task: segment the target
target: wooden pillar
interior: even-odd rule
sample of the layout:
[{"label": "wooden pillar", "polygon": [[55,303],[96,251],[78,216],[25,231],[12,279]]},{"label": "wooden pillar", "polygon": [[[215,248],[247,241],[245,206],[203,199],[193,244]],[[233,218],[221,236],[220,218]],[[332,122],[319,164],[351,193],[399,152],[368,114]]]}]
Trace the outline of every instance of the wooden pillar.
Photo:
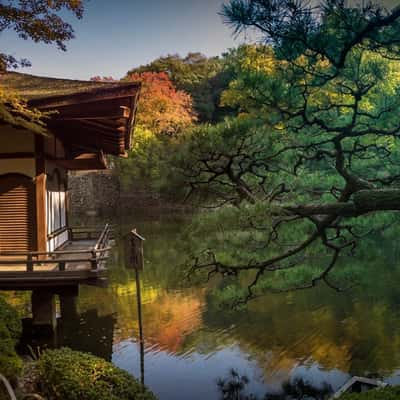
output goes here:
[{"label": "wooden pillar", "polygon": [[37,251],[43,252],[47,251],[47,226],[46,203],[46,175],[47,174],[43,173],[36,177],[36,209],[37,231]]},{"label": "wooden pillar", "polygon": [[60,305],[61,315],[62,321],[66,321],[75,320],[79,318],[77,307],[77,303],[79,292],[79,286],[72,286],[63,288],[58,291],[60,301]]},{"label": "wooden pillar", "polygon": [[33,325],[40,326],[47,326],[55,329],[56,325],[56,309],[55,294],[51,289],[47,288],[42,288],[38,289],[33,289],[31,299],[32,303]]},{"label": "wooden pillar", "polygon": [[37,241],[37,251],[47,251],[47,221],[46,198],[46,179],[45,164],[44,143],[44,139],[41,135],[36,135],[35,140],[36,171],[36,180],[35,184],[36,188],[36,219],[37,229],[36,233]]}]

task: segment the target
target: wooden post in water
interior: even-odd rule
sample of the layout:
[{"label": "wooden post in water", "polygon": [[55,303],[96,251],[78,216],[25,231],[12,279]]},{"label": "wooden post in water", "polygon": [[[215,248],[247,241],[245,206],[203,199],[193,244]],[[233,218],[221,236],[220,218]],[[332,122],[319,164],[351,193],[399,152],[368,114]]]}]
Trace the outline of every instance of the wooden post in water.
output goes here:
[{"label": "wooden post in water", "polygon": [[140,361],[141,384],[144,385],[144,338],[143,331],[142,308],[141,294],[140,275],[140,271],[142,271],[144,267],[143,247],[143,243],[145,239],[137,233],[136,229],[131,231],[130,238],[131,255],[130,260],[130,264],[135,270],[136,289],[139,332]]},{"label": "wooden post in water", "polygon": [[143,237],[137,233],[136,229],[131,230],[130,239],[130,245],[131,249],[130,258],[130,266],[131,266],[137,270],[138,270],[142,271],[144,267],[143,246],[143,242],[145,241],[144,237]]},{"label": "wooden post in water", "polygon": [[141,293],[140,278],[139,269],[135,268],[136,289],[137,293],[138,320],[139,328],[139,334],[140,356],[140,364],[141,382],[143,386],[144,384],[144,348],[143,325],[142,317],[141,298]]}]

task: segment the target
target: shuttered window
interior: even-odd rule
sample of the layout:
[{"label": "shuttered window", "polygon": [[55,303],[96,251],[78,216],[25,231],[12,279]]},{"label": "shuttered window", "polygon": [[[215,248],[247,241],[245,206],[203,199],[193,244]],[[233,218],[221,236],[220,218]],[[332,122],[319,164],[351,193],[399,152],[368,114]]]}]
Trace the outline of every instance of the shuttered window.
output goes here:
[{"label": "shuttered window", "polygon": [[34,185],[32,179],[26,176],[18,174],[7,174],[0,177],[0,251],[14,251],[12,250],[24,251],[35,250],[35,196]]}]

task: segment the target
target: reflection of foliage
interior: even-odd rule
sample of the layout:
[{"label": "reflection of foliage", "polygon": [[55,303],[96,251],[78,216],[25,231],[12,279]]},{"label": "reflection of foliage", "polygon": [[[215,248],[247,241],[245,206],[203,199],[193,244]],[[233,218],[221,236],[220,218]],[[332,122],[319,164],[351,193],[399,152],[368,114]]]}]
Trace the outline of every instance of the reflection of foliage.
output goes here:
[{"label": "reflection of foliage", "polygon": [[332,394],[332,389],[329,384],[324,383],[321,388],[316,388],[302,379],[296,379],[292,382],[288,381],[283,384],[282,387],[284,393],[281,397],[267,395],[265,400],[271,400],[300,399],[309,399],[322,400],[326,399],[328,395]]},{"label": "reflection of foliage", "polygon": [[[325,369],[336,369],[353,374],[364,374],[366,370],[387,374],[397,367],[400,359],[398,348],[400,342],[399,323],[397,310],[399,299],[396,283],[400,278],[400,270],[394,267],[398,258],[399,248],[395,246],[398,230],[396,225],[382,234],[364,240],[357,257],[343,258],[335,272],[336,279],[358,283],[349,292],[339,295],[322,287],[309,292],[269,294],[250,303],[246,308],[239,311],[221,308],[221,299],[231,303],[232,297],[242,295],[241,287],[246,287],[248,277],[244,275],[237,280],[228,277],[224,280],[216,279],[209,283],[208,290],[196,289],[185,290],[182,284],[182,275],[178,266],[184,261],[190,251],[189,241],[207,245],[212,234],[191,231],[189,221],[168,219],[161,222],[155,221],[143,225],[135,221],[147,240],[145,247],[146,266],[143,275],[143,297],[146,329],[154,344],[159,340],[165,349],[180,353],[195,350],[202,354],[208,354],[224,347],[239,344],[242,350],[254,355],[259,365],[266,371],[280,371],[287,376],[295,364],[305,356]],[[128,338],[132,331],[138,332],[132,316],[135,290],[134,275],[130,270],[124,278],[110,288],[106,297],[104,290],[84,289],[80,297],[90,304],[97,304],[105,312],[117,312],[122,339]],[[227,242],[224,247],[227,252],[247,251]],[[160,323],[168,326],[169,335],[157,334],[162,331]],[[189,329],[192,316],[196,329]],[[225,291],[228,286],[232,292],[227,296]],[[357,342],[358,352],[352,350]],[[286,275],[278,279],[287,280]],[[222,330],[229,334],[219,334]],[[179,334],[180,329],[186,333]],[[370,355],[366,361],[365,354]]]},{"label": "reflection of foliage", "polygon": [[[201,288],[191,288],[190,293],[182,292],[182,287],[188,284],[182,280],[184,268],[179,266],[185,261],[185,254],[182,248],[182,242],[178,233],[184,223],[184,219],[168,219],[162,223],[155,221],[144,226],[136,220],[138,230],[146,237],[145,248],[145,269],[141,274],[142,290],[143,318],[145,322],[146,342],[152,345],[158,344],[162,349],[172,353],[179,353],[183,347],[183,343],[187,336],[195,333],[202,327],[202,316],[205,300],[205,290]],[[121,262],[110,268],[112,282],[107,290],[103,289],[87,288],[81,291],[80,298],[81,310],[90,309],[95,305],[100,310],[101,316],[114,313],[118,316],[116,338],[119,342],[128,338],[133,334],[138,335],[135,274],[133,270],[127,270],[123,264],[123,257],[117,257]],[[114,251],[121,253],[125,251],[118,239]]]},{"label": "reflection of foliage", "polygon": [[[326,400],[328,395],[332,394],[332,388],[327,383],[323,383],[321,388],[318,388],[300,378],[297,378],[283,383],[281,393],[275,394],[266,393],[262,400],[300,400],[304,399],[309,400]],[[235,369],[231,369],[227,378],[221,379],[223,378],[218,379],[217,384],[219,390],[221,394],[221,400],[257,400],[257,396],[245,393],[246,386],[250,383],[249,378],[245,375],[240,375]]]},{"label": "reflection of foliage", "polygon": [[[180,219],[152,220],[144,224],[135,218],[129,220],[126,216],[123,222],[127,230],[132,227],[132,221],[146,238],[145,249],[145,269],[141,275],[145,340],[151,347],[148,357],[159,349],[180,357],[196,353],[202,358],[226,348],[236,347],[244,354],[248,354],[264,376],[265,382],[274,384],[290,379],[294,367],[304,364],[305,376],[314,375],[313,367],[325,372],[337,370],[354,375],[365,375],[367,371],[388,377],[400,365],[400,322],[398,314],[400,270],[398,266],[400,247],[396,245],[399,230],[396,226],[380,235],[365,240],[359,250],[359,257],[343,259],[335,273],[351,270],[359,284],[344,294],[338,294],[322,286],[312,291],[271,294],[256,299],[239,311],[221,308],[220,295],[226,284],[225,280],[216,279],[209,283],[208,288],[186,288],[181,283],[182,277],[178,265],[182,263],[188,251],[185,247],[188,237],[183,227],[190,222]],[[122,269],[122,263],[112,268],[111,285],[107,288],[81,287],[78,306],[82,312],[96,308],[101,316],[113,314],[117,319],[114,331],[115,344],[138,335],[136,308],[136,291],[133,271]],[[246,286],[246,276],[241,276],[238,282]],[[205,235],[198,238],[199,243],[207,239]],[[227,283],[232,285],[233,279],[228,279]],[[117,246],[114,251],[123,251]]]},{"label": "reflection of foliage", "polygon": [[[271,220],[265,212],[265,204],[257,203],[238,207],[225,207],[218,211],[197,216],[186,235],[192,253],[197,255],[196,262],[207,260],[215,268],[207,270],[209,279],[219,271],[224,273],[225,283],[220,298],[226,303],[238,307],[246,303],[242,299],[254,298],[269,292],[277,293],[310,286],[308,282],[317,282],[324,273],[328,259],[322,244],[316,243],[308,248],[300,265],[295,263],[277,268],[266,269],[255,277],[251,272],[253,265],[261,265],[266,257],[279,257],[282,248],[289,247],[304,234],[306,223],[294,219],[293,224],[280,228],[280,237],[276,239],[272,233],[265,237]],[[365,264],[369,264],[373,253],[375,261],[386,255],[382,247],[373,249],[378,240],[384,240],[386,244],[395,239],[398,216],[387,213],[371,215],[368,219],[352,220],[352,231],[361,239],[356,251],[351,248],[337,261],[337,268],[330,272],[329,286],[334,287],[339,286],[344,289],[349,289],[362,282],[367,282],[369,277],[364,268]],[[196,272],[199,278],[206,275],[197,272],[198,265],[196,264],[189,266],[189,274]],[[237,270],[236,265],[243,266]],[[387,257],[391,254],[388,248]],[[250,264],[245,269],[245,263]],[[394,262],[393,257],[389,262]]]},{"label": "reflection of foliage", "polygon": [[[219,285],[207,294],[207,306],[203,315],[204,322],[208,329],[206,336],[202,333],[191,335],[185,340],[185,348],[195,348],[200,352],[240,343],[242,350],[254,355],[259,365],[266,371],[279,371],[287,375],[298,361],[304,357],[326,369],[336,369],[353,374],[364,374],[367,370],[384,374],[391,373],[399,363],[399,353],[397,348],[400,340],[398,315],[397,311],[399,299],[398,288],[394,282],[398,282],[400,270],[395,267],[398,256],[398,248],[393,246],[399,231],[394,227],[384,235],[366,240],[359,250],[359,257],[342,258],[335,273],[338,280],[349,279],[359,284],[344,294],[338,295],[327,288],[319,287],[315,291],[274,294],[268,294],[253,301],[244,309],[237,310],[221,309],[221,301],[231,304],[232,300],[243,295],[242,289],[246,288],[247,278],[243,275],[237,279],[227,278],[213,282]],[[228,335],[219,336],[212,333],[234,326]],[[284,276],[279,278],[285,282],[290,277]],[[352,351],[356,342],[358,352]]]},{"label": "reflection of foliage", "polygon": [[249,382],[248,377],[244,375],[240,375],[235,369],[231,369],[228,378],[221,379],[223,378],[218,379],[217,384],[219,390],[221,394],[221,400],[251,400],[256,399],[253,395],[249,395],[243,394],[244,389]]},{"label": "reflection of foliage", "polygon": [[157,344],[160,348],[172,353],[180,353],[182,350],[182,344],[186,337],[201,328],[202,324],[202,310],[204,305],[201,293],[194,292],[193,296],[189,296],[165,294],[157,298],[155,302],[146,306],[144,310],[144,320],[149,321],[146,325],[146,330],[147,340],[149,344]]}]

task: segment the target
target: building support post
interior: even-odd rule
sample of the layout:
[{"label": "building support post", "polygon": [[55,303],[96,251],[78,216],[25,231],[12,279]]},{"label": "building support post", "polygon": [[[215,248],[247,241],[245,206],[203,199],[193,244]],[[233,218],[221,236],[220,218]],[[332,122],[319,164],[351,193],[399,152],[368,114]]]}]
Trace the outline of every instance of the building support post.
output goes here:
[{"label": "building support post", "polygon": [[32,291],[32,298],[31,296],[32,305],[33,325],[38,326],[50,327],[55,330],[56,326],[56,307],[55,296],[54,292],[49,289],[44,288],[42,289],[36,289]]},{"label": "building support post", "polygon": [[36,188],[36,208],[37,230],[36,234],[37,238],[37,251],[43,252],[47,252],[47,229],[46,206],[46,177],[45,166],[44,143],[44,138],[40,135],[35,135],[35,143],[36,165],[36,180],[35,184]]},{"label": "building support post", "polygon": [[79,286],[72,286],[70,287],[66,287],[61,289],[58,293],[60,301],[60,305],[61,317],[62,321],[66,321],[77,320],[79,317],[77,309],[77,303],[79,292]]}]

